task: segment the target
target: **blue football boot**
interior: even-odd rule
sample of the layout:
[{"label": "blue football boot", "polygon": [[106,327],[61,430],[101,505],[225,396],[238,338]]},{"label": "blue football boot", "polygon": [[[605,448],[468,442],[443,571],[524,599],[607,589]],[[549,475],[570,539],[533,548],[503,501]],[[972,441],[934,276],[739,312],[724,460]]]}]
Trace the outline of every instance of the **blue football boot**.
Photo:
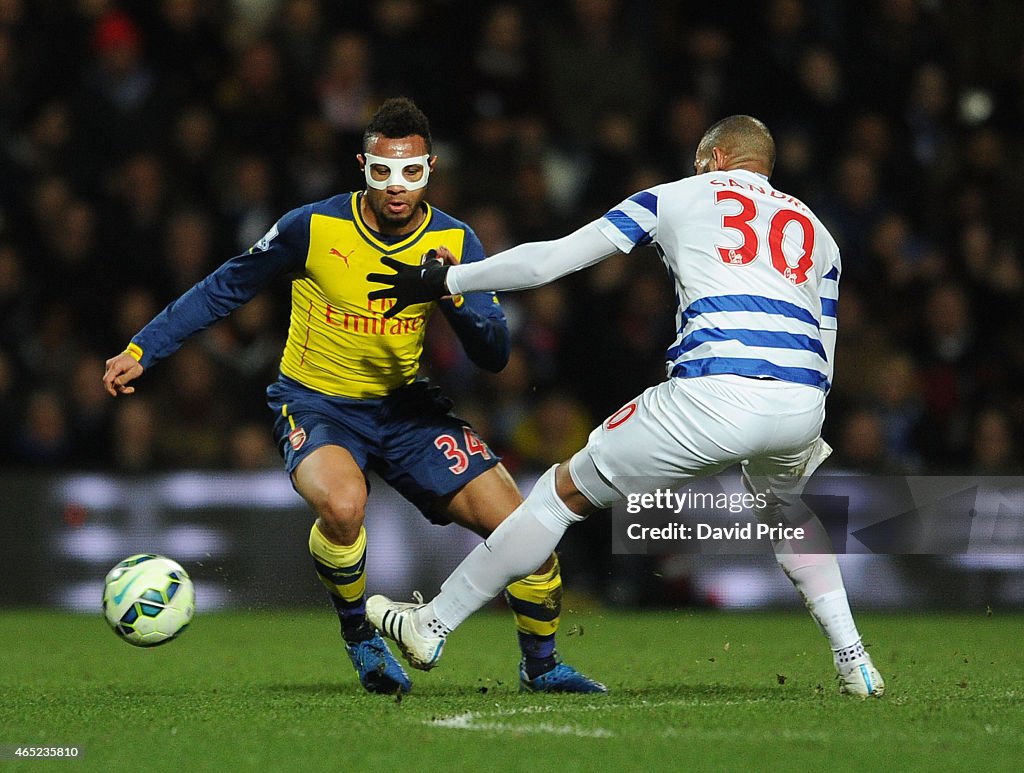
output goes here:
[{"label": "blue football boot", "polygon": [[360,681],[366,690],[372,693],[394,694],[398,692],[406,693],[410,691],[412,685],[404,669],[393,656],[386,643],[379,634],[375,633],[373,637],[364,641],[346,645],[346,650],[357,672]]},{"label": "blue football boot", "polygon": [[525,660],[520,663],[520,692],[549,693],[607,693],[609,689],[605,685],[579,672],[574,668],[562,662],[558,661],[553,669],[530,679],[525,669]]}]

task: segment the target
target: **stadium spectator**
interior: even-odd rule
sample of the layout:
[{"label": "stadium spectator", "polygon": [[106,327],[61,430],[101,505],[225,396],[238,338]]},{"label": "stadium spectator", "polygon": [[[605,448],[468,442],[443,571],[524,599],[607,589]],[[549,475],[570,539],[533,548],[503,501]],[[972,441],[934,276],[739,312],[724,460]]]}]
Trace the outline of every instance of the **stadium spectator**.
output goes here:
[{"label": "stadium spectator", "polygon": [[820,205],[821,217],[833,232],[844,256],[844,275],[857,284],[873,279],[874,269],[869,260],[869,237],[879,220],[888,210],[879,187],[878,170],[871,158],[861,155],[847,154],[839,162],[834,181],[824,193]]},{"label": "stadium spectator", "polygon": [[371,76],[372,60],[370,54],[370,44],[366,35],[354,31],[340,34],[330,41],[322,71],[316,82],[316,91],[321,115],[335,133],[340,143],[351,145],[361,133],[379,98]]},{"label": "stadium spectator", "polygon": [[216,203],[219,177],[223,172],[224,162],[219,153],[220,131],[217,115],[209,105],[201,101],[188,104],[179,111],[174,122],[165,153],[169,166],[174,172],[174,186],[176,197],[188,204],[212,211]]},{"label": "stadium spectator", "polygon": [[301,94],[285,82],[280,53],[271,40],[260,38],[248,43],[234,62],[231,72],[219,84],[217,98],[225,134],[233,151],[274,156],[291,142],[295,111],[301,107]]},{"label": "stadium spectator", "polygon": [[154,70],[164,78],[167,97],[175,106],[201,100],[215,88],[231,57],[224,36],[224,29],[213,17],[210,5],[202,0],[159,0],[157,9],[140,18],[140,25],[144,28],[148,58]]},{"label": "stadium spectator", "polygon": [[708,125],[710,117],[707,104],[693,94],[684,92],[675,95],[667,101],[666,116],[661,124],[663,128],[657,138],[663,145],[664,150],[659,155],[659,160],[665,167],[668,178],[678,178],[689,174],[689,167],[704,128]]},{"label": "stadium spectator", "polygon": [[799,61],[801,54],[814,39],[820,39],[820,34],[811,27],[808,10],[802,0],[771,0],[767,5],[764,15],[763,29],[764,33],[763,54],[770,70],[790,82],[796,81],[799,68]]},{"label": "stadium spectator", "polygon": [[[425,0],[381,0],[370,5],[368,15],[368,31],[371,47],[374,52],[372,79],[382,94],[413,94],[425,111],[433,117],[435,128],[447,133],[456,127],[460,129],[463,116],[462,64],[459,57],[438,55],[438,40],[458,39],[459,22],[465,15],[460,8],[448,12]],[[465,54],[470,51],[467,43]]]},{"label": "stadium spectator", "polygon": [[17,450],[13,446],[13,439],[19,425],[18,399],[15,390],[15,376],[16,370],[12,359],[4,349],[0,348],[0,464],[7,466],[11,465],[17,458]]},{"label": "stadium spectator", "polygon": [[974,419],[972,435],[970,473],[977,475],[1004,476],[1019,475],[1024,463],[1019,452],[1020,427],[1014,427],[1011,417],[1002,408],[988,408],[980,412]]},{"label": "stadium spectator", "polygon": [[830,464],[839,471],[879,475],[894,475],[905,473],[890,456],[886,441],[886,434],[882,419],[874,409],[862,407],[845,415],[837,435],[831,436],[835,446],[835,455]]},{"label": "stadium spectator", "polygon": [[227,228],[228,236],[228,251],[235,252],[243,250],[257,241],[272,224],[279,207],[275,193],[277,189],[273,164],[267,156],[248,154],[239,157],[231,171],[231,178],[222,196],[220,205],[221,217]]},{"label": "stadium spectator", "polygon": [[531,32],[523,6],[513,2],[499,2],[483,10],[479,38],[471,57],[473,71],[472,82],[468,87],[469,106],[478,114],[501,114],[518,116],[537,111],[537,84],[541,75],[538,65],[535,47],[531,45]]},{"label": "stadium spectator", "polygon": [[333,191],[350,186],[341,186],[337,151],[339,146],[327,121],[318,116],[307,116],[300,126],[298,139],[288,157],[286,173],[289,187],[301,200],[317,200],[328,197]]},{"label": "stadium spectator", "polygon": [[73,186],[68,178],[58,173],[44,175],[33,180],[28,197],[28,211],[24,222],[18,224],[25,232],[27,244],[35,245],[44,244],[55,237],[50,234],[54,230],[54,224],[60,222],[64,212],[71,204],[74,198]]},{"label": "stadium spectator", "polygon": [[586,215],[599,215],[602,207],[611,199],[620,198],[634,189],[629,187],[634,169],[648,161],[637,152],[642,147],[640,126],[635,116],[623,109],[610,108],[597,118],[593,131],[593,145],[589,153],[589,171],[580,202],[581,211]]},{"label": "stadium spectator", "polygon": [[111,10],[97,20],[90,41],[95,57],[85,71],[76,98],[76,111],[82,131],[83,149],[94,173],[100,174],[126,151],[143,151],[152,138],[160,136],[161,129],[167,121],[170,102],[161,82],[164,73],[156,72],[145,57],[142,34],[137,23],[126,14],[118,10]]},{"label": "stadium spectator", "polygon": [[25,400],[24,417],[15,429],[12,442],[17,456],[26,460],[34,467],[45,469],[54,469],[69,462],[73,455],[73,443],[65,404],[59,393],[52,388],[44,387],[31,392]]},{"label": "stadium spectator", "polygon": [[7,142],[12,159],[20,175],[39,178],[48,175],[67,175],[77,183],[85,182],[82,175],[82,149],[78,147],[80,132],[76,131],[75,118],[68,100],[54,99],[36,107],[26,119],[26,126],[11,135]]},{"label": "stadium spectator", "polygon": [[118,473],[131,474],[151,473],[167,469],[160,456],[157,441],[158,435],[165,430],[159,423],[156,409],[152,401],[144,396],[139,396],[137,400],[121,401],[114,407],[112,433],[119,441],[111,444],[108,455],[108,465],[111,470]]},{"label": "stadium spectator", "polygon": [[167,221],[166,234],[163,240],[162,268],[167,282],[160,288],[167,297],[180,294],[205,275],[215,264],[214,252],[216,245],[214,239],[213,227],[209,217],[199,210],[182,208],[170,214]]},{"label": "stadium spectator", "polygon": [[78,357],[70,375],[70,383],[66,398],[71,441],[71,464],[80,469],[104,469],[108,464],[114,437],[111,433],[111,405],[102,393],[94,388],[95,372],[103,366],[102,358],[94,352],[83,352]]},{"label": "stadium spectator", "polygon": [[221,381],[222,372],[215,368],[211,357],[196,343],[188,343],[168,364],[170,370],[167,381],[159,385],[165,392],[160,402],[159,430],[156,440],[159,456],[163,463],[173,468],[215,469],[226,465],[228,445],[223,439],[229,437],[235,415],[233,395],[229,395]]},{"label": "stadium spectator", "polygon": [[34,383],[47,383],[56,394],[62,392],[68,374],[72,372],[73,365],[80,352],[83,342],[80,336],[76,335],[75,324],[75,312],[70,302],[62,297],[58,296],[42,302],[37,322],[20,343],[19,352],[27,374]]},{"label": "stadium spectator", "polygon": [[886,456],[891,459],[894,467],[908,472],[920,472],[923,464],[922,456],[918,448],[918,435],[921,430],[923,406],[920,394],[920,380],[912,357],[907,352],[898,352],[886,359],[882,359],[875,374],[874,411],[879,420],[884,438]]},{"label": "stadium spectator", "polygon": [[272,39],[281,53],[286,80],[297,87],[309,89],[316,82],[324,51],[328,44],[327,39],[332,28],[322,0],[283,0],[278,6],[277,18],[270,26]]},{"label": "stadium spectator", "polygon": [[25,82],[18,72],[22,64],[18,56],[10,30],[0,26],[0,141],[9,141],[15,132],[13,119],[21,113],[27,96],[24,92]]},{"label": "stadium spectator", "polygon": [[280,462],[270,434],[263,423],[256,422],[237,425],[230,433],[230,446],[227,466],[233,470],[245,471],[278,470]]},{"label": "stadium spectator", "polygon": [[234,407],[237,414],[255,421],[264,418],[264,403],[266,385],[276,377],[284,338],[281,331],[282,321],[274,316],[272,293],[259,294],[237,310],[225,322],[204,333],[199,340],[204,350],[212,359],[219,373],[224,374],[231,385]]},{"label": "stadium spectator", "polygon": [[516,472],[526,469],[523,460],[516,455],[514,437],[519,427],[532,413],[531,408],[534,398],[534,379],[528,357],[523,347],[514,344],[506,367],[498,374],[482,374],[481,379],[481,392],[487,396],[486,407],[494,448],[503,456],[503,461],[511,471]]},{"label": "stadium spectator", "polygon": [[128,339],[148,321],[159,309],[158,301],[153,292],[145,287],[129,287],[121,292],[115,300],[114,322],[106,328],[107,335],[116,340],[123,340]]},{"label": "stadium spectator", "polygon": [[541,24],[542,80],[559,136],[575,151],[589,153],[593,145],[594,135],[593,129],[601,115],[611,110],[622,111],[640,124],[645,124],[652,104],[654,85],[648,50],[639,34],[645,27],[642,10],[636,6],[627,7],[619,0],[573,0],[566,11],[560,3],[545,6],[545,16]]},{"label": "stadium spectator", "polygon": [[[29,272],[24,263],[21,250],[15,243],[0,241],[0,350],[5,350],[9,355],[15,353],[27,338],[38,320],[38,307],[36,294],[30,280]],[[18,376],[13,362],[8,362],[9,370],[6,374],[7,378],[17,382]]]},{"label": "stadium spectator", "polygon": [[585,443],[592,424],[592,419],[583,406],[562,391],[549,390],[540,398],[537,408],[517,427],[512,439],[515,455],[530,469],[545,469],[570,455]]},{"label": "stadium spectator", "polygon": [[103,252],[110,257],[110,264],[122,283],[147,287],[158,291],[163,277],[161,266],[162,248],[167,219],[171,211],[166,165],[155,148],[127,156],[109,180],[110,196],[106,203],[102,230]]},{"label": "stadium spectator", "polygon": [[925,417],[923,447],[931,469],[951,471],[966,460],[968,421],[979,392],[978,381],[983,372],[976,365],[982,356],[975,323],[967,294],[960,283],[948,281],[932,287],[926,300],[924,327],[920,332],[915,349],[921,368]]}]

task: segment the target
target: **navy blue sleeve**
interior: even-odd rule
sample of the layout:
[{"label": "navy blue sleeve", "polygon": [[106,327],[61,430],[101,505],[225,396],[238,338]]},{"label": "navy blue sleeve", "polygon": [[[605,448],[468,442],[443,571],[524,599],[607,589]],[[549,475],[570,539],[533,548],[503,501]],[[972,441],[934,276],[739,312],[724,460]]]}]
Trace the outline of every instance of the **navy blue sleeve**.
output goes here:
[{"label": "navy blue sleeve", "polygon": [[[510,358],[511,344],[507,321],[495,294],[491,292],[477,292],[437,302],[470,359],[479,367],[492,372],[498,372],[504,368]],[[483,247],[474,233],[467,227],[461,263],[475,262],[484,259]]]},{"label": "navy blue sleeve", "polygon": [[307,256],[309,241],[309,207],[304,207],[292,211],[283,216],[260,241],[247,252],[230,259],[167,306],[134,337],[131,343],[141,351],[140,363],[146,368],[172,354],[192,335],[208,327],[254,297],[276,277],[303,268]]}]

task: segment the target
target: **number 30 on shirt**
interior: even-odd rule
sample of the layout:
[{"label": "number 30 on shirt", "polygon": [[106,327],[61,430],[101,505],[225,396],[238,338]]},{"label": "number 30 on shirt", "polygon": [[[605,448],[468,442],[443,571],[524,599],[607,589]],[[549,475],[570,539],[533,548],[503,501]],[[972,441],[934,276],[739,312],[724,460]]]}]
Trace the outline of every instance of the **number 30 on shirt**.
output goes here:
[{"label": "number 30 on shirt", "polygon": [[[807,216],[793,209],[779,209],[772,218],[767,229],[767,238],[770,260],[773,267],[795,285],[800,285],[807,281],[809,271],[813,264],[812,256],[815,238],[813,223]],[[755,202],[748,196],[733,190],[716,191],[715,200],[716,204],[735,201],[741,205],[738,213],[723,215],[722,224],[724,228],[735,230],[740,234],[742,241],[738,247],[716,247],[722,261],[728,265],[747,265],[758,258],[761,238],[751,224],[757,213]],[[801,235],[802,252],[792,260],[785,254],[783,246],[785,230],[792,225],[800,229]]]}]

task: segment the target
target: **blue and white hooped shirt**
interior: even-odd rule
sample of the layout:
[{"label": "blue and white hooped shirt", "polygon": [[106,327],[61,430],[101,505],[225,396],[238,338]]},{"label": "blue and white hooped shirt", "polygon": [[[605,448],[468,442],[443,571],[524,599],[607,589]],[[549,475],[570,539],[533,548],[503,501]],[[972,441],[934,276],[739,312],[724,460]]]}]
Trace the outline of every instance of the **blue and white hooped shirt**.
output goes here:
[{"label": "blue and white hooped shirt", "polygon": [[601,231],[622,252],[653,242],[675,281],[677,304],[677,337],[666,353],[668,375],[678,377],[729,374],[804,384],[828,391],[831,368],[820,330],[835,329],[841,261],[836,242],[809,208],[797,199],[773,188],[765,177],[746,170],[699,174],[636,193],[609,211],[598,221]]}]

